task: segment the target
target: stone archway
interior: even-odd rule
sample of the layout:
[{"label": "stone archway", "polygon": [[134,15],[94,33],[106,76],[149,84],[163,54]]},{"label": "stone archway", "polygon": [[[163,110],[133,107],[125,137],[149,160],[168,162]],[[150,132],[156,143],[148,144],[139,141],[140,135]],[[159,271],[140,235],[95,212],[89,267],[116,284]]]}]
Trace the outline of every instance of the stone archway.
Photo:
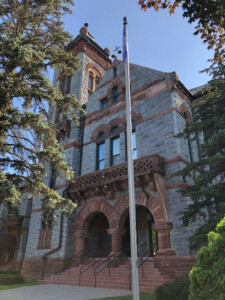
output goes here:
[{"label": "stone archway", "polygon": [[[135,197],[136,205],[140,205],[146,207],[150,211],[154,219],[154,223],[151,228],[157,232],[158,240],[158,250],[157,254],[175,254],[175,250],[171,249],[170,236],[170,232],[172,228],[172,223],[168,222],[168,218],[167,215],[160,204],[160,200],[152,195],[150,191],[148,190],[144,192],[139,191],[135,193]],[[116,226],[122,230],[123,230],[125,221],[127,217],[127,213],[123,213],[128,210],[129,204],[129,198],[128,194],[121,196],[116,205],[115,209],[120,217],[117,221]]]},{"label": "stone archway", "polygon": [[85,241],[88,237],[88,233],[89,227],[91,220],[97,216],[97,214],[101,214],[104,215],[108,222],[107,234],[110,229],[115,227],[116,220],[119,218],[115,214],[115,212],[112,206],[105,200],[101,198],[90,201],[86,204],[80,211],[76,217],[75,222],[74,245],[74,253],[76,254],[82,252],[84,252],[85,246]]}]

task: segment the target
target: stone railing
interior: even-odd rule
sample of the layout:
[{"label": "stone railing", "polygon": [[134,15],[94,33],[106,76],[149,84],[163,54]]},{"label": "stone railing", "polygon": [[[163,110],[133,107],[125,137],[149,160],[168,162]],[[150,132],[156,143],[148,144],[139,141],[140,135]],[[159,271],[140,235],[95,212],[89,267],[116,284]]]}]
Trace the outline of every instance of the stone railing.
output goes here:
[{"label": "stone railing", "polygon": [[[74,178],[72,181],[69,192],[72,193],[92,188],[94,187],[107,185],[111,183],[121,181],[127,179],[128,174],[128,170],[127,163],[124,163],[85,175]],[[165,175],[164,163],[164,159],[160,156],[156,154],[148,156],[138,159],[134,160],[134,177],[145,175],[151,175],[155,172],[161,173],[161,174]]]}]

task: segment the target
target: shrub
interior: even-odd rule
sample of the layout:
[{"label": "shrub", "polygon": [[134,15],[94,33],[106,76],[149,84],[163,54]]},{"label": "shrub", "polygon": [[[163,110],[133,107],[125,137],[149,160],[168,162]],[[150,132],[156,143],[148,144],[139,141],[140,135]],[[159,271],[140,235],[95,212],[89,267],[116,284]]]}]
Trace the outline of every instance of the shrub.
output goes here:
[{"label": "shrub", "polygon": [[23,277],[21,275],[17,274],[0,274],[0,285],[8,285],[22,283],[25,281]]},{"label": "shrub", "polygon": [[6,271],[0,270],[0,274],[9,274],[14,275],[18,275],[21,273],[17,270],[12,270]]},{"label": "shrub", "polygon": [[225,216],[217,226],[215,232],[210,232],[208,235],[208,246],[202,247],[197,255],[197,261],[190,273],[190,293],[189,300],[206,300],[225,300]]},{"label": "shrub", "polygon": [[187,300],[188,298],[189,292],[189,288],[190,282],[187,278],[186,280],[175,280],[171,282],[166,283],[158,287],[155,292],[157,300]]}]

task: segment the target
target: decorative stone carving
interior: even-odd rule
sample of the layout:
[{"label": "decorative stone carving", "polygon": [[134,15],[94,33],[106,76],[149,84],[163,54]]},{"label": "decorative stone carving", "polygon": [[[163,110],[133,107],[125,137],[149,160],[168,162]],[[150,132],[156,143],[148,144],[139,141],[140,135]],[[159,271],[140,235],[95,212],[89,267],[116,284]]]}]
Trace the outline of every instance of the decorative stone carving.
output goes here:
[{"label": "decorative stone carving", "polygon": [[[98,171],[85,175],[74,178],[72,182],[70,187],[69,194],[74,198],[78,197],[78,192],[82,191],[86,192],[91,189],[91,192],[95,192],[95,187],[101,187],[100,191],[104,194],[104,187],[107,185],[126,180],[128,175],[127,163],[123,163],[115,166]],[[134,160],[134,176],[136,177],[140,176],[144,177],[147,173],[151,178],[154,173],[158,173],[163,174],[165,173],[164,166],[164,159],[160,156],[156,154],[148,156],[138,159]]]}]

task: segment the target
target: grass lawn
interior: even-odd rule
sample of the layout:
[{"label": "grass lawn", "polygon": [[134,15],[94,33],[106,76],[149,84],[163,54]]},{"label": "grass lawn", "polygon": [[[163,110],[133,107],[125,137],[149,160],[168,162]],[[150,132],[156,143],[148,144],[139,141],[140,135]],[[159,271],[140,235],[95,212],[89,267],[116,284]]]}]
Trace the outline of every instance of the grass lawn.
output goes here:
[{"label": "grass lawn", "polygon": [[[153,293],[142,292],[141,294],[140,292],[140,300],[156,300],[155,294]],[[105,298],[101,300],[132,300],[132,295],[128,295],[130,296],[123,296],[115,297]],[[96,300],[98,299],[94,299],[92,300]]]},{"label": "grass lawn", "polygon": [[6,290],[20,287],[29,286],[36,285],[40,285],[41,283],[36,282],[38,281],[30,280],[26,280],[25,282],[20,284],[6,285],[0,285],[0,291],[2,290]]}]

